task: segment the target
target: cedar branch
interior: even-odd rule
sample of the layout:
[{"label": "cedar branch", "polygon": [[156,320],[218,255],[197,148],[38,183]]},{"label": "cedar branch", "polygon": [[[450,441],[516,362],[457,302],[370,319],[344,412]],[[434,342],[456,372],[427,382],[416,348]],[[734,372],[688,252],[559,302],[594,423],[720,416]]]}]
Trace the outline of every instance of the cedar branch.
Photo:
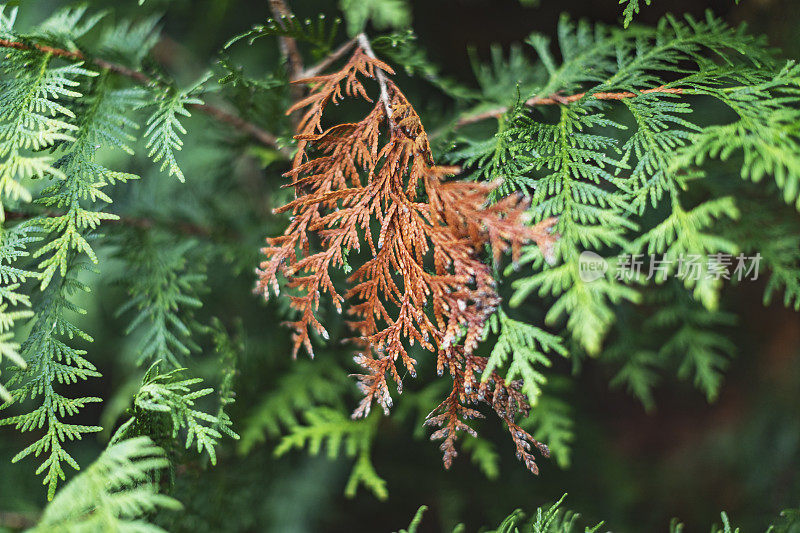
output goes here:
[{"label": "cedar branch", "polygon": [[[562,96],[555,94],[548,97],[532,97],[525,102],[526,106],[533,107],[539,105],[569,104],[582,99],[588,96],[600,100],[619,100],[636,97],[640,94],[658,93],[677,94],[683,94],[685,89],[679,88],[669,88],[662,86],[644,90],[639,93],[634,93],[629,91],[619,92],[599,92],[588,94],[583,92],[567,96]],[[498,107],[479,113],[463,117],[457,121],[455,127],[457,128],[492,118],[498,118],[508,111],[509,107]]]},{"label": "cedar branch", "polygon": [[[21,50],[35,50],[66,59],[90,62],[99,67],[129,78],[142,85],[157,85],[157,81],[144,73],[121,65],[97,58],[89,58],[79,51],[71,51],[38,44],[31,45],[17,41],[5,39],[0,39],[0,47]],[[280,145],[276,136],[260,127],[218,107],[206,104],[191,104],[190,106],[206,114],[217,121],[229,124],[236,129],[246,133],[263,144],[272,147],[288,158],[291,154],[290,150]]]},{"label": "cedar branch", "polygon": [[[366,417],[375,403],[388,413],[393,401],[388,387],[392,381],[402,393],[401,365],[413,379],[417,374],[417,362],[411,355],[411,347],[418,345],[435,357],[438,376],[448,373],[453,379],[452,393],[427,420],[425,426],[439,426],[430,438],[440,440],[445,468],[457,454],[455,443],[458,433],[476,434],[466,421],[483,415],[468,404],[487,402],[508,427],[518,456],[532,473],[539,472],[533,454],[534,448],[545,456],[547,449],[516,424],[517,416],[527,416],[531,406],[517,382],[506,382],[494,372],[486,381],[479,376],[485,371],[487,358],[474,355],[488,320],[501,303],[492,267],[483,252],[491,249],[495,263],[507,251],[516,261],[525,242],[537,242],[547,256],[558,236],[553,232],[554,218],[530,227],[525,216],[529,206],[522,195],[511,195],[491,204],[486,200],[499,183],[479,183],[449,179],[459,168],[436,166],[425,129],[416,111],[391,78],[393,68],[376,57],[363,33],[348,62],[339,70],[294,81],[310,86],[309,95],[294,104],[286,114],[304,110],[297,129],[298,150],[288,177],[297,195],[275,212],[293,215],[282,235],[269,238],[262,252],[266,257],[259,265],[256,291],[267,298],[280,292],[279,278],[284,278],[297,319],[290,322],[294,356],[302,346],[313,358],[312,331],[329,340],[329,335],[318,315],[322,294],[327,294],[338,312],[348,312],[348,323],[359,351],[353,359],[364,370],[355,376],[363,396],[352,417]],[[371,110],[358,122],[322,127],[326,106],[340,104],[347,97],[371,102]],[[347,291],[341,294],[330,272],[345,267],[349,251],[363,251],[347,279]],[[371,99],[361,81],[365,78],[378,80],[381,96]]]}]

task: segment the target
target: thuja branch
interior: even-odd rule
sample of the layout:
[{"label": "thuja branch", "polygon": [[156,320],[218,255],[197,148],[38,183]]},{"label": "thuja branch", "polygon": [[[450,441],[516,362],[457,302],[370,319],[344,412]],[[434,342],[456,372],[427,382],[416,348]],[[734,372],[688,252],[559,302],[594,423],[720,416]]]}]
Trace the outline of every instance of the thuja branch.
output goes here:
[{"label": "thuja branch", "polygon": [[119,74],[130,78],[142,84],[149,84],[154,81],[144,73],[116,64],[100,59],[88,59],[81,51],[71,51],[38,44],[29,45],[21,42],[5,39],[0,39],[0,47],[21,50],[35,50],[55,56],[67,59],[84,61],[88,60],[99,67]]},{"label": "thuja branch", "polygon": [[[641,94],[657,93],[680,94],[684,94],[685,90],[681,88],[671,88],[661,86],[644,90],[638,93],[628,91],[618,92],[598,92],[589,94],[582,92],[567,96],[561,96],[556,94],[546,97],[532,97],[525,101],[525,106],[534,107],[540,105],[546,105],[567,104],[575,102],[587,97],[599,100],[622,100],[628,98],[633,98]],[[509,108],[501,106],[479,113],[463,117],[456,122],[455,127],[457,128],[492,118],[498,118],[505,114]]]},{"label": "thuja branch", "polygon": [[[123,224],[127,226],[145,229],[150,229],[162,225],[167,226],[171,231],[185,235],[201,237],[210,237],[212,234],[212,229],[187,222],[172,222],[161,224],[155,220],[149,218],[120,216],[119,218],[110,218],[105,222]],[[20,221],[29,220],[38,217],[56,217],[61,215],[49,212],[45,213],[37,214],[15,211],[6,211],[6,221]]]},{"label": "thuja branch", "polygon": [[[5,39],[0,39],[0,47],[21,50],[35,50],[66,59],[81,61],[87,61],[102,69],[110,71],[133,80],[142,85],[157,85],[157,81],[144,73],[133,69],[98,58],[89,58],[79,51],[71,51],[38,44],[27,44],[22,42]],[[272,147],[287,157],[291,157],[291,151],[279,143],[275,135],[244,119],[215,106],[207,104],[189,104],[189,106],[202,112],[215,120],[228,124],[252,137],[262,144]]]},{"label": "thuja branch", "polygon": [[[312,332],[328,339],[328,332],[317,316],[322,296],[327,295],[337,310],[347,312],[359,352],[355,359],[365,372],[357,378],[364,397],[352,417],[365,417],[375,402],[387,412],[393,403],[388,387],[392,380],[402,393],[401,365],[414,379],[418,362],[411,356],[411,347],[417,344],[434,357],[439,377],[447,373],[452,381],[451,392],[428,418],[426,425],[439,426],[431,438],[440,439],[445,467],[457,456],[455,442],[461,432],[475,433],[465,420],[483,415],[467,404],[486,403],[507,426],[520,458],[533,473],[538,471],[532,451],[534,447],[547,456],[547,448],[518,426],[516,419],[527,414],[531,406],[519,386],[486,369],[487,358],[474,354],[487,322],[501,303],[487,250],[491,250],[496,263],[507,250],[516,260],[523,244],[532,240],[551,254],[554,239],[552,218],[533,226],[526,223],[527,200],[516,194],[490,204],[486,198],[499,184],[449,180],[460,169],[435,165],[427,134],[416,111],[390,77],[394,70],[374,55],[365,36],[361,35],[349,60],[340,70],[296,81],[310,86],[310,94],[290,107],[287,113],[302,112],[297,129],[298,150],[287,176],[296,192],[295,199],[275,211],[293,215],[283,235],[267,239],[256,290],[266,298],[279,291],[281,276],[290,290],[290,305],[299,315],[292,323],[294,354],[303,348],[313,356]],[[327,105],[340,103],[349,98],[370,101],[371,110],[359,122],[322,127]],[[347,260],[354,270],[347,279],[350,288],[340,294],[331,271],[344,267]],[[371,99],[361,78],[376,79],[380,96]]]}]

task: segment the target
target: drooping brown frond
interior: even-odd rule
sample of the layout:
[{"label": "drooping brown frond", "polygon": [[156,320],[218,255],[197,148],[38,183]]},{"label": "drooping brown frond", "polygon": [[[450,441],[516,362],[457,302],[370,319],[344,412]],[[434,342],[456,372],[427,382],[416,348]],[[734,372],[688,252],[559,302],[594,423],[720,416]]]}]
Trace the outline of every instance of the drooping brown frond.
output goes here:
[{"label": "drooping brown frond", "polygon": [[442,427],[431,435],[432,440],[442,439],[441,449],[444,455],[444,465],[448,469],[457,453],[454,444],[460,430],[475,436],[475,431],[461,420],[483,417],[479,412],[464,405],[482,402],[489,404],[495,412],[506,424],[516,448],[517,458],[522,461],[531,472],[538,475],[538,467],[531,449],[532,444],[544,457],[549,457],[549,450],[547,446],[537,441],[516,423],[518,416],[527,417],[530,409],[527,397],[521,392],[519,382],[505,383],[501,376],[493,372],[487,381],[475,380],[475,373],[482,373],[486,366],[486,358],[472,355],[465,356],[462,349],[453,352],[458,360],[453,367],[453,388],[451,394],[427,416],[425,425]]},{"label": "drooping brown frond", "polygon": [[[444,465],[448,466],[456,454],[454,443],[458,431],[474,432],[463,420],[481,415],[463,403],[487,402],[508,425],[519,456],[533,473],[537,471],[529,445],[547,451],[514,422],[518,414],[526,415],[530,405],[516,384],[507,384],[497,375],[482,384],[479,379],[487,360],[474,354],[487,320],[500,304],[495,278],[483,255],[488,245],[497,261],[508,250],[515,261],[522,245],[533,240],[549,255],[554,239],[551,220],[532,227],[523,221],[528,204],[522,196],[510,196],[490,205],[486,197],[499,184],[446,181],[458,168],[436,166],[419,116],[398,87],[385,76],[394,72],[361,45],[341,70],[297,81],[310,85],[310,94],[290,108],[289,112],[304,110],[297,132],[298,148],[292,170],[287,173],[297,197],[276,211],[291,213],[292,219],[283,236],[267,239],[266,260],[260,264],[257,290],[268,299],[270,290],[279,291],[278,274],[284,276],[293,294],[289,296],[299,318],[292,323],[294,356],[302,345],[313,358],[311,329],[326,339],[329,335],[316,316],[323,292],[329,296],[340,313],[347,301],[350,325],[363,349],[354,359],[366,372],[357,378],[364,397],[352,416],[367,416],[374,401],[387,412],[392,404],[388,379],[402,389],[398,360],[411,376],[416,377],[416,362],[408,352],[416,343],[436,355],[439,376],[447,370],[453,380],[453,391],[426,423],[442,427],[431,438],[443,438]],[[338,103],[347,96],[374,103],[360,122],[323,128],[322,119],[327,104]],[[349,275],[350,289],[341,295],[332,281],[331,270],[344,266],[348,253],[358,254],[364,244],[370,256]],[[370,99],[360,77],[379,78],[382,97]]]}]

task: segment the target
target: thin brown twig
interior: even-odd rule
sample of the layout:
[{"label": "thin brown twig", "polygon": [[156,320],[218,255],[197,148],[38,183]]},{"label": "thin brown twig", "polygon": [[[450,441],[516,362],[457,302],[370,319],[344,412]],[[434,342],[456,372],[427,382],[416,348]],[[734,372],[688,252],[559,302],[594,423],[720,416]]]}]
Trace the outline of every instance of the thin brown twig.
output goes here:
[{"label": "thin brown twig", "polygon": [[[35,49],[41,52],[50,54],[54,56],[68,59],[85,61],[88,60],[81,51],[70,51],[52,47],[45,45],[30,45],[16,41],[5,39],[0,39],[0,47],[21,50],[28,50]],[[154,81],[145,74],[121,65],[115,64],[99,59],[93,59],[92,62],[98,66],[133,79],[142,84],[148,84]]]},{"label": "thin brown twig", "polygon": [[292,82],[303,79],[315,76],[329,67],[350,50],[356,43],[356,39],[350,39],[315,65],[305,69],[299,77],[292,79]]},{"label": "thin brown twig", "polygon": [[272,147],[289,159],[292,154],[290,150],[280,144],[275,135],[236,115],[227,112],[218,107],[213,106],[206,104],[194,104],[191,106],[203,112],[216,120],[230,124],[236,129],[248,134],[263,144]]},{"label": "thin brown twig", "polygon": [[[394,128],[394,123],[392,119],[392,111],[388,95],[387,81],[384,72],[379,68],[375,68],[376,78],[380,87],[380,97],[387,115],[387,120],[391,128]],[[364,33],[360,33],[357,37],[358,44],[370,58],[377,59],[376,55],[372,49],[368,38]]]},{"label": "thin brown twig", "polygon": [[[299,77],[304,69],[302,58],[295,39],[287,36],[281,36],[279,40],[282,53],[289,63],[290,78]],[[269,0],[270,8],[273,15],[277,23],[283,27],[283,19],[295,17],[294,15],[284,0]]]},{"label": "thin brown twig", "polygon": [[[289,74],[289,79],[295,79],[301,77],[304,70],[304,67],[301,55],[295,39],[288,36],[282,36],[278,38],[282,56],[287,63]],[[294,15],[284,0],[269,0],[270,9],[277,23],[283,28],[285,19],[294,17]],[[304,86],[293,84],[289,88],[292,101],[296,102],[302,99],[305,93]],[[292,129],[296,131],[300,118],[297,113],[292,113],[289,118],[292,124]]]},{"label": "thin brown twig", "polygon": [[[635,93],[627,91],[621,92],[599,92],[588,94],[583,92],[567,96],[560,96],[556,94],[546,97],[532,97],[525,102],[525,105],[532,107],[539,105],[569,104],[582,99],[586,96],[600,100],[621,100],[635,97],[641,94],[655,93],[684,94],[683,88],[669,88],[662,86],[653,88],[644,90],[639,93]],[[483,112],[463,117],[457,121],[455,127],[457,128],[491,118],[498,118],[508,111],[508,107],[498,107]]]},{"label": "thin brown twig", "polygon": [[[55,56],[71,60],[88,61],[101,68],[129,78],[143,85],[157,85],[157,81],[144,73],[133,69],[98,58],[89,58],[79,51],[71,51],[38,44],[28,44],[6,39],[0,39],[0,47],[21,50],[35,50]],[[238,130],[246,133],[260,142],[275,149],[288,158],[292,155],[290,150],[280,144],[276,136],[258,126],[220,108],[209,104],[193,104],[189,106],[197,109],[218,121],[226,123]]]}]

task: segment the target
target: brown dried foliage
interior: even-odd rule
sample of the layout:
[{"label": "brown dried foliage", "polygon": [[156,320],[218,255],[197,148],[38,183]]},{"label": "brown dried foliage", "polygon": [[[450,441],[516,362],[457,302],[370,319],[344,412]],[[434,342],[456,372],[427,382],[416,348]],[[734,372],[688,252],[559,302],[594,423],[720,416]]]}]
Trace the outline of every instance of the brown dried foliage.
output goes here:
[{"label": "brown dried foliage", "polygon": [[[463,420],[482,415],[465,404],[485,402],[506,422],[521,460],[534,473],[538,471],[531,450],[531,444],[547,455],[547,449],[514,423],[519,414],[526,415],[530,407],[518,383],[507,383],[497,374],[481,382],[487,358],[473,354],[483,334],[485,323],[500,303],[491,267],[482,260],[484,249],[491,248],[495,260],[508,251],[516,258],[522,245],[531,240],[549,249],[553,240],[551,220],[533,227],[523,221],[527,205],[521,196],[511,196],[490,205],[486,197],[497,184],[445,181],[457,168],[436,166],[420,118],[401,91],[387,76],[393,69],[359,46],[341,70],[297,81],[311,86],[310,93],[287,111],[305,110],[297,128],[298,151],[289,176],[297,198],[275,211],[292,213],[291,222],[282,236],[267,239],[266,260],[260,264],[257,291],[268,298],[270,288],[279,293],[278,274],[283,275],[292,291],[291,304],[300,317],[292,323],[295,356],[302,345],[313,358],[310,329],[327,339],[328,334],[316,315],[322,293],[327,293],[340,313],[348,301],[349,324],[362,351],[354,358],[366,371],[357,378],[364,397],[352,417],[366,417],[374,400],[387,412],[391,405],[389,378],[403,391],[397,360],[414,378],[416,362],[408,351],[415,343],[436,355],[438,375],[448,372],[453,380],[452,392],[428,417],[426,425],[440,426],[431,439],[442,439],[445,467],[456,457],[455,442],[459,432],[475,433]],[[362,121],[322,129],[322,117],[326,106],[348,97],[361,98],[374,104]],[[370,256],[347,278],[351,288],[341,295],[331,279],[331,270],[345,266],[348,251],[358,255],[364,243]],[[379,77],[382,97],[371,100],[360,80]]]}]

